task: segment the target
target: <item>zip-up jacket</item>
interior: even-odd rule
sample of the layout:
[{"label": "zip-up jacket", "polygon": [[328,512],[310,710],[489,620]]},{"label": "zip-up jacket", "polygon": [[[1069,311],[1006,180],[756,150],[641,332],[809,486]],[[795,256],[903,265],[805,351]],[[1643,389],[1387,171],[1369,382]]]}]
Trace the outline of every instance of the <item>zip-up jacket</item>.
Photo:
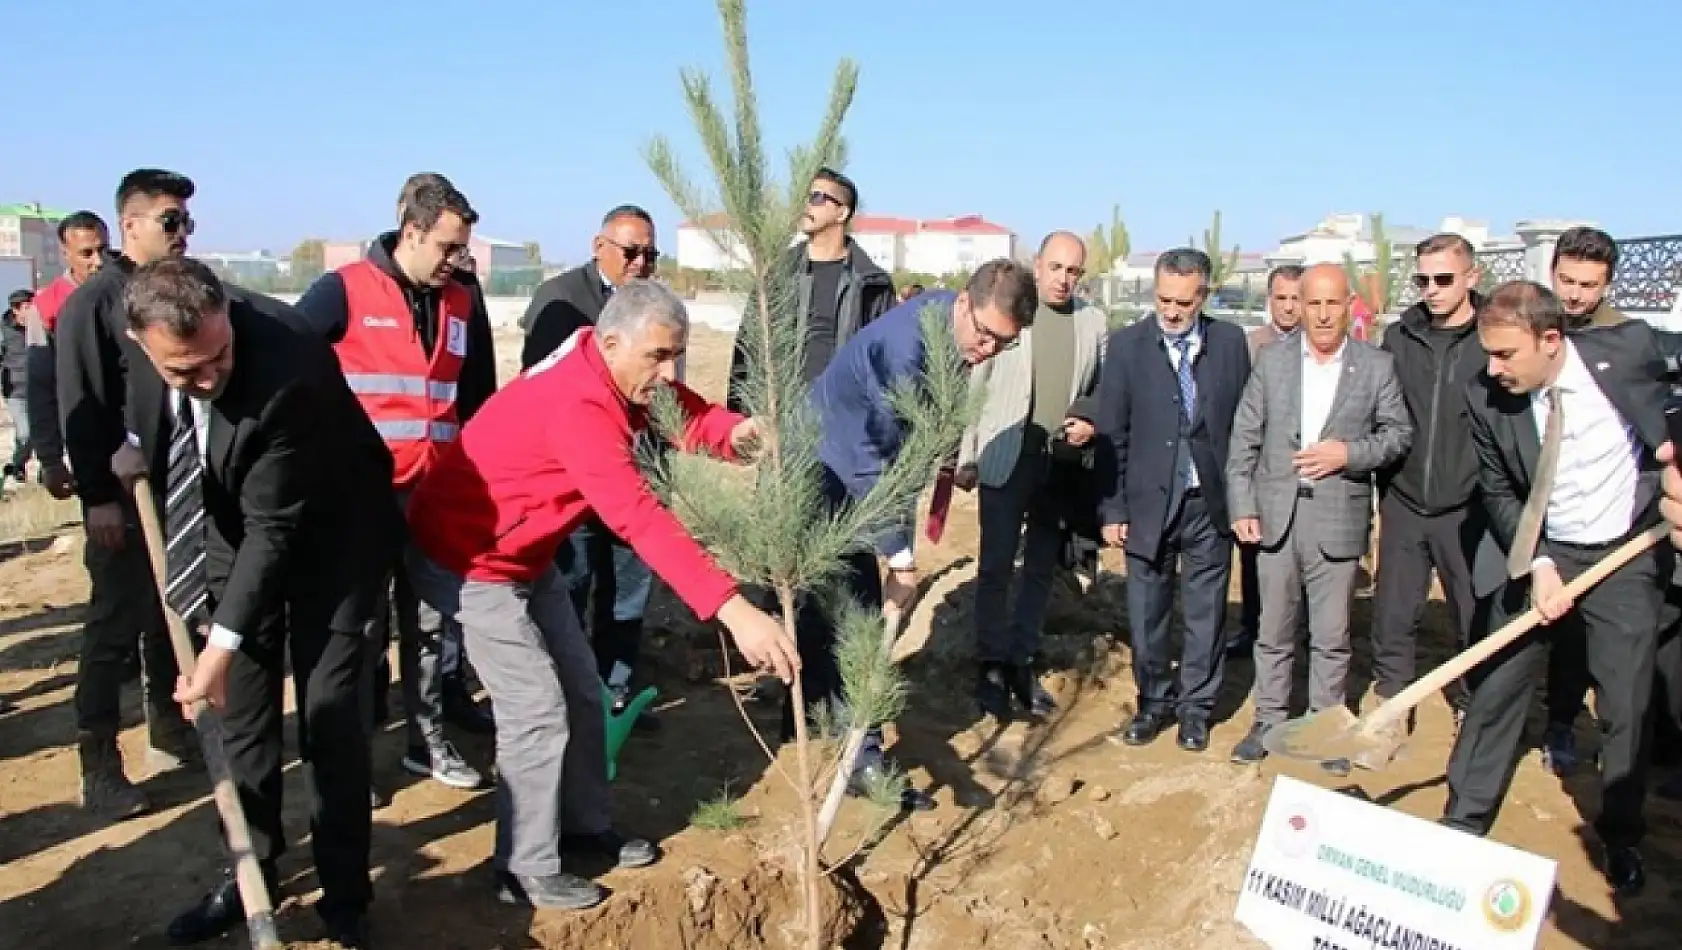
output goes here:
[{"label": "zip-up jacket", "polygon": [[[1475,319],[1458,328],[1449,345],[1439,353],[1427,340],[1431,316],[1423,302],[1408,309],[1384,335],[1382,348],[1393,355],[1398,379],[1414,425],[1413,446],[1407,455],[1395,466],[1380,475],[1381,491],[1394,491],[1405,505],[1421,515],[1433,516],[1460,508],[1472,501],[1477,491],[1478,462],[1471,438],[1465,391],[1467,383],[1486,367],[1488,357],[1477,336]],[[1473,292],[1473,306],[1482,306],[1483,296]]]}]

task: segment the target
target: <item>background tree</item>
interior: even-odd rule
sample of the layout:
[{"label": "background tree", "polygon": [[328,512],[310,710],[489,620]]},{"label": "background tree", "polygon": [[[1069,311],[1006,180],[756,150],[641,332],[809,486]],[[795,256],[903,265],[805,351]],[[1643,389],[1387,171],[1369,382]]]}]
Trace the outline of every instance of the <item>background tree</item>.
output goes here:
[{"label": "background tree", "polygon": [[541,267],[543,262],[540,243],[536,241],[529,241],[524,243],[524,249],[528,266],[537,267]]},{"label": "background tree", "polygon": [[[1212,268],[1211,279],[1211,290],[1219,290],[1236,273],[1240,257],[1240,247],[1235,243],[1230,252],[1223,252],[1222,247],[1221,222],[1221,212],[1217,209],[1213,214],[1212,226],[1204,230],[1201,246],[1210,259]],[[1188,239],[1188,246],[1198,246],[1198,242]]]},{"label": "background tree", "polygon": [[1125,258],[1131,254],[1130,236],[1120,212],[1119,203],[1112,206],[1111,222],[1107,231],[1102,224],[1095,227],[1088,238],[1087,271],[1093,275],[1106,275],[1114,272],[1116,260]]},{"label": "background tree", "polygon": [[[795,715],[794,772],[785,769],[743,709],[744,720],[795,794],[801,829],[797,870],[802,883],[807,948],[818,950],[838,942],[821,917],[820,891],[826,872],[818,813],[822,789],[847,779],[849,739],[869,726],[893,718],[903,703],[905,684],[891,660],[891,636],[897,625],[851,602],[837,591],[846,557],[903,520],[939,462],[954,450],[974,407],[947,316],[931,306],[923,316],[929,368],[920,383],[899,388],[890,397],[911,426],[899,456],[868,494],[832,511],[823,494],[818,423],[800,373],[807,317],[798,304],[796,276],[786,250],[793,240],[811,180],[820,165],[839,163],[839,129],[856,90],[858,69],[850,59],[838,64],[822,122],[812,143],[790,151],[788,180],[778,184],[769,170],[749,62],[744,0],[718,0],[733,96],[729,109],[716,100],[706,75],[687,69],[681,74],[685,99],[711,170],[716,197],[706,194],[685,175],[665,138],[650,141],[644,157],[687,220],[711,220],[707,213],[723,209],[713,236],[721,248],[740,247],[745,266],[736,276],[749,298],[740,334],[747,370],[741,400],[761,427],[761,454],[746,473],[702,456],[667,452],[645,457],[655,486],[685,525],[736,578],[774,591],[787,636],[794,639],[797,597],[819,597],[838,622],[837,656],[847,703],[820,716],[816,740],[804,715]],[[679,431],[675,403],[667,393],[654,405],[656,426],[667,434]],[[871,790],[882,819],[899,803],[900,779]],[[805,708],[804,690],[798,677],[790,687],[796,711]]]},{"label": "background tree", "polygon": [[1357,262],[1347,250],[1343,256],[1343,265],[1351,286],[1374,315],[1388,314],[1399,299],[1401,275],[1395,265],[1392,243],[1385,230],[1382,213],[1373,213],[1370,217],[1370,228],[1373,257],[1372,262]]},{"label": "background tree", "polygon": [[294,280],[306,284],[322,274],[325,270],[324,255],[324,240],[317,238],[309,238],[301,241],[294,248],[291,255],[291,270]]}]

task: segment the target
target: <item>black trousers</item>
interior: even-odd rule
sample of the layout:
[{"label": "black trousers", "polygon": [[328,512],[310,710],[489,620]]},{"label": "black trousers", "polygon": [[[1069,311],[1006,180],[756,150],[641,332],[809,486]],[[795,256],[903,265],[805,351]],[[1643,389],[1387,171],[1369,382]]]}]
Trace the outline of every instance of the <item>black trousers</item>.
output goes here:
[{"label": "black trousers", "polygon": [[[796,620],[797,649],[802,663],[801,684],[808,711],[820,703],[844,703],[844,682],[836,659],[835,648],[839,630],[829,607],[816,596],[801,594],[797,605]],[[879,611],[883,604],[883,583],[876,553],[872,549],[849,554],[845,559],[845,570],[839,581],[837,593],[850,598],[868,610]],[[846,491],[826,469],[824,481],[825,498],[831,506],[838,506],[846,500]],[[794,735],[793,703],[791,698],[784,703],[781,734],[783,741],[790,741]]]},{"label": "black trousers", "polygon": [[1416,674],[1418,624],[1428,596],[1433,568],[1440,580],[1461,641],[1466,643],[1471,634],[1476,601],[1472,590],[1471,561],[1486,524],[1481,505],[1470,505],[1437,515],[1422,515],[1411,508],[1393,491],[1386,494],[1380,506],[1382,528],[1379,545],[1379,570],[1376,582],[1373,636],[1373,688],[1380,698],[1390,699],[1413,682]]},{"label": "black trousers", "polygon": [[[1656,754],[1674,760],[1682,755],[1682,588],[1672,583],[1666,586],[1659,627],[1653,702],[1651,714],[1654,718]],[[1591,684],[1586,653],[1586,643],[1582,637],[1575,636],[1557,644],[1549,659],[1545,698],[1548,722],[1569,730],[1581,711]]]},{"label": "black trousers", "polygon": [[371,823],[369,741],[366,723],[359,710],[359,683],[365,655],[365,631],[335,632],[329,626],[334,607],[318,598],[299,598],[262,631],[247,634],[229,669],[225,721],[230,765],[252,835],[254,851],[269,873],[287,845],[283,825],[283,696],[286,652],[290,650],[298,713],[298,743],[309,789],[313,854],[324,894],[317,910],[324,915],[362,910],[370,900],[369,857]]},{"label": "black trousers", "polygon": [[[1164,533],[1162,552],[1154,560],[1128,553],[1127,597],[1134,671],[1142,712],[1176,712],[1181,718],[1208,718],[1213,711],[1224,673],[1225,645],[1224,623],[1231,566],[1232,538],[1217,529],[1200,494],[1185,497]],[[1172,609],[1178,581],[1185,629],[1177,680],[1172,670]]]},{"label": "black trousers", "polygon": [[[1566,616],[1552,624],[1539,627],[1484,662],[1467,677],[1472,693],[1465,719],[1448,764],[1449,795],[1444,823],[1480,835],[1492,828],[1515,770],[1531,694],[1556,636],[1583,636],[1589,673],[1599,687],[1605,736],[1602,748],[1602,804],[1594,828],[1608,846],[1636,845],[1644,834],[1643,806],[1650,721],[1647,716],[1652,690],[1663,583],[1670,577],[1672,554],[1668,546],[1644,554],[1588,591]],[[1564,581],[1570,582],[1617,545],[1575,547],[1550,542],[1547,549]],[[1496,630],[1528,608],[1529,581],[1521,580],[1506,584],[1493,605],[1489,629]]]},{"label": "black trousers", "polygon": [[1259,544],[1238,543],[1241,599],[1240,626],[1240,636],[1244,641],[1253,642],[1259,631],[1261,599],[1258,565]]},{"label": "black trousers", "polygon": [[[84,730],[116,729],[118,725],[119,696],[128,665],[138,646],[140,651],[147,702],[151,707],[176,716],[173,695],[177,669],[160,607],[143,536],[136,526],[127,530],[122,548],[112,550],[87,541],[84,552],[84,563],[92,586],[86,609],[74,700],[78,728]],[[148,722],[156,718],[149,709]]]}]

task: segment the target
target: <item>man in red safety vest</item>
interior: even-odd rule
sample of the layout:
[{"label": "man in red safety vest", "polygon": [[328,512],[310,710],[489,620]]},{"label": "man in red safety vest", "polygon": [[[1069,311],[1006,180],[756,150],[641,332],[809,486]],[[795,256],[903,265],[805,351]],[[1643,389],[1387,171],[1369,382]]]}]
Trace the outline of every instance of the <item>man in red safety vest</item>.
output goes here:
[{"label": "man in red safety vest", "polygon": [[[478,216],[462,193],[441,176],[427,176],[405,192],[399,230],[381,235],[370,246],[366,257],[321,277],[296,306],[334,346],[347,381],[393,454],[395,484],[400,504],[432,464],[441,448],[455,441],[461,427],[496,389],[496,370],[491,329],[482,296],[458,276],[457,264],[467,247]],[[483,780],[443,735],[443,618],[418,600],[401,565],[394,565],[393,602],[396,614],[404,703],[408,716],[404,769],[456,788],[477,788]],[[370,637],[376,655],[382,654],[390,632],[380,624]]]}]

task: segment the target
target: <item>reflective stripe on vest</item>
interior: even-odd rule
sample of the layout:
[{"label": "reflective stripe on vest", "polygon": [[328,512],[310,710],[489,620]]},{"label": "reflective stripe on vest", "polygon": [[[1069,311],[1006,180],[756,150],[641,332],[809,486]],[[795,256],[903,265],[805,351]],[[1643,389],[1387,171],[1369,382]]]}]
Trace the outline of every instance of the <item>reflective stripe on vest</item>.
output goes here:
[{"label": "reflective stripe on vest", "polygon": [[435,421],[430,423],[425,420],[384,420],[375,422],[375,428],[385,441],[416,441],[424,438],[434,442],[454,442],[459,432],[459,426],[452,423]]},{"label": "reflective stripe on vest", "polygon": [[452,402],[456,399],[457,383],[429,380],[424,377],[387,374],[347,373],[344,377],[354,393],[365,395],[425,396],[437,400]]}]

